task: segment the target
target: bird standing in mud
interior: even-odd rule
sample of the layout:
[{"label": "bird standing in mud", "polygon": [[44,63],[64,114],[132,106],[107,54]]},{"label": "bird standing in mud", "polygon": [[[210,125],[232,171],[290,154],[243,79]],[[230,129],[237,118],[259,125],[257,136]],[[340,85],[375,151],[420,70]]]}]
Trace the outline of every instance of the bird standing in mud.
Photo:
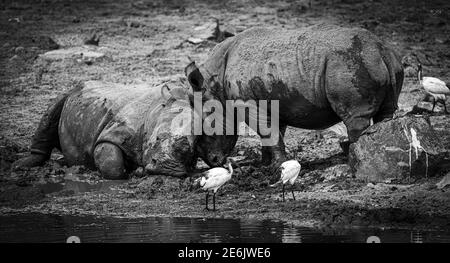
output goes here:
[{"label": "bird standing in mud", "polygon": [[210,169],[203,174],[205,175],[195,180],[201,185],[202,189],[206,191],[206,205],[205,209],[209,211],[208,205],[209,191],[213,191],[213,211],[216,211],[215,204],[215,196],[218,189],[228,181],[232,178],[233,170],[232,163],[239,167],[242,174],[242,170],[239,165],[236,164],[231,158],[227,158],[228,162],[228,170],[222,167],[217,167]]},{"label": "bird standing in mud", "polygon": [[433,106],[432,111],[433,113],[436,103],[437,102],[441,101],[444,106],[445,112],[445,113],[449,114],[446,107],[446,96],[450,94],[450,90],[447,86],[445,82],[437,78],[431,77],[423,77],[422,72],[422,65],[418,63],[418,79],[421,85],[427,93],[433,97]]},{"label": "bird standing in mud", "polygon": [[[300,172],[301,168],[301,167],[300,163],[296,160],[290,160],[282,163],[280,167],[281,171],[281,176],[279,181],[272,185],[269,186],[274,187],[281,183],[283,188],[282,187],[282,191],[283,203],[285,200],[285,184],[288,182],[293,186]],[[295,196],[292,188],[291,187],[291,192],[294,200],[295,200]]]}]

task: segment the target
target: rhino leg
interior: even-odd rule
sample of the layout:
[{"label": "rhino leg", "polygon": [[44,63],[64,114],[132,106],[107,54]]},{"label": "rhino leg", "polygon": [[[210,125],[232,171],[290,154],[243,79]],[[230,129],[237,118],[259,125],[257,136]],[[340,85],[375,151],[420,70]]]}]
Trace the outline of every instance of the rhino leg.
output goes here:
[{"label": "rhino leg", "polygon": [[[262,163],[266,165],[273,163],[274,164],[278,164],[285,161],[286,159],[285,147],[284,140],[284,135],[286,130],[286,126],[284,125],[280,125],[278,141],[276,145],[272,146],[262,146]],[[264,136],[262,136],[262,138],[267,138]]]},{"label": "rhino leg", "polygon": [[43,165],[50,157],[53,148],[60,148],[58,129],[59,122],[64,104],[67,98],[71,93],[71,92],[61,95],[56,98],[54,103],[50,105],[42,117],[32,139],[30,150],[30,156],[21,159],[15,162],[12,166],[14,170],[21,167],[31,167]]},{"label": "rhino leg", "polygon": [[123,153],[121,149],[117,146],[111,143],[105,142],[99,144],[95,147],[94,154],[94,158],[95,164],[101,174],[103,178],[112,180],[123,179],[126,177],[126,173],[125,164]]}]

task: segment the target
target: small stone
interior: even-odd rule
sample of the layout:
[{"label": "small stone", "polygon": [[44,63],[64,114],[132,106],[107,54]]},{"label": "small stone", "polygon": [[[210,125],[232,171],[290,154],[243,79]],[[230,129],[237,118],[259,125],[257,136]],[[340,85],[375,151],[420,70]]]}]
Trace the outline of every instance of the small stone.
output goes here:
[{"label": "small stone", "polygon": [[441,181],[436,184],[437,188],[439,189],[443,189],[447,186],[450,185],[450,173],[446,173],[448,174],[444,176]]},{"label": "small stone", "polygon": [[12,18],[8,19],[8,22],[20,23],[21,21],[22,20],[18,17],[14,17],[16,18]]},{"label": "small stone", "polygon": [[13,62],[18,60],[19,59],[20,59],[18,55],[15,55],[8,60],[11,62]]},{"label": "small stone", "polygon": [[194,44],[199,44],[203,42],[205,40],[198,38],[191,37],[187,39],[188,42]]},{"label": "small stone", "polygon": [[127,21],[126,23],[127,27],[138,28],[142,26],[144,26],[144,25],[137,21]]},{"label": "small stone", "polygon": [[439,44],[444,44],[445,42],[445,40],[439,38],[435,38],[435,42]]},{"label": "small stone", "polygon": [[254,12],[258,14],[274,14],[278,11],[277,10],[273,8],[263,7],[257,7],[253,9]]},{"label": "small stone", "polygon": [[86,45],[91,45],[98,46],[99,44],[100,37],[98,36],[96,35],[98,34],[94,34],[89,38],[84,41],[85,46]]},{"label": "small stone", "polygon": [[15,48],[15,53],[21,53],[25,50],[24,47],[20,46],[19,46]]}]

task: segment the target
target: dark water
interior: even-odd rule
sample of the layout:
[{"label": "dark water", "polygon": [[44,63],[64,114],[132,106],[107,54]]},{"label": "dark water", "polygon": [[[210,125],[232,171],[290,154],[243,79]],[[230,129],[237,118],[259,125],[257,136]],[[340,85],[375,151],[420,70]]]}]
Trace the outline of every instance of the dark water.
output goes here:
[{"label": "dark water", "polygon": [[306,243],[329,242],[366,242],[369,236],[377,236],[383,242],[450,242],[450,232],[429,231],[425,232],[402,230],[361,229],[343,230],[333,230],[323,231],[316,229],[297,227],[281,222],[268,220],[261,221],[251,220],[210,219],[174,218],[110,218],[90,216],[62,216],[31,213],[27,214],[0,216],[0,242],[65,242],[69,236],[78,236],[82,242],[214,242],[300,242]]}]

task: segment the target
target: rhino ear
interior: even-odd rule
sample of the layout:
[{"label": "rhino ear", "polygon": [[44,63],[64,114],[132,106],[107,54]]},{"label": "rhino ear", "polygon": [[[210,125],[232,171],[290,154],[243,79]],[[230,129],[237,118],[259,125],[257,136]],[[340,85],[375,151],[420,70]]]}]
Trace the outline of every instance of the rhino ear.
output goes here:
[{"label": "rhino ear", "polygon": [[185,73],[188,80],[194,91],[201,91],[204,79],[199,69],[195,64],[195,62],[191,62],[185,69]]},{"label": "rhino ear", "polygon": [[[161,91],[161,96],[165,102],[166,101],[167,101],[172,97],[170,88],[169,87],[167,84],[168,83],[164,83],[161,87],[160,93]],[[167,92],[164,91],[167,90]],[[165,95],[168,94],[170,95]]]}]

